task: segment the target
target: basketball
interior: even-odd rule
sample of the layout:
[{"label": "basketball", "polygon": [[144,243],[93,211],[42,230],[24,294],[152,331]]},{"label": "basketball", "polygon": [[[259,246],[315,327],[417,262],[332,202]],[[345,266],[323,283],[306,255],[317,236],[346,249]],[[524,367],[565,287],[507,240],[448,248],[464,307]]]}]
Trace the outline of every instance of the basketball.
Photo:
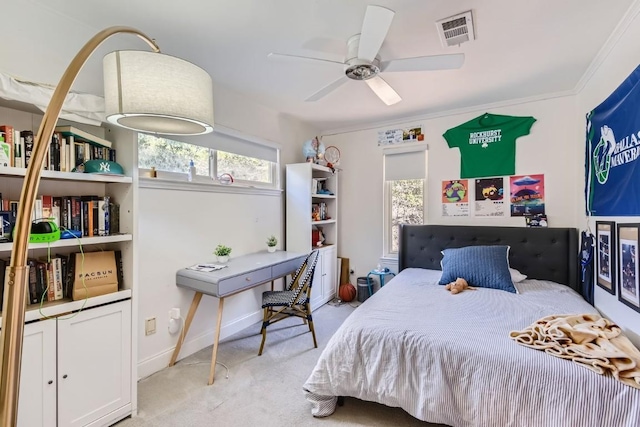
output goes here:
[{"label": "basketball", "polygon": [[339,296],[342,301],[349,302],[351,301],[355,298],[356,294],[356,290],[354,286],[350,283],[345,283],[339,286]]}]

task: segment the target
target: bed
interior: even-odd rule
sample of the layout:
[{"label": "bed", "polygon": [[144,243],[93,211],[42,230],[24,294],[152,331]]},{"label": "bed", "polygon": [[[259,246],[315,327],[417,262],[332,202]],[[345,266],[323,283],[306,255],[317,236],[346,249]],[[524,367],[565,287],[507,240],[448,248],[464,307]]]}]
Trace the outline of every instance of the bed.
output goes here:
[{"label": "bed", "polygon": [[[335,411],[338,398],[351,397],[401,408],[420,420],[457,427],[466,426],[640,426],[640,390],[621,383],[610,376],[598,375],[574,363],[519,345],[509,338],[510,331],[523,329],[542,317],[553,314],[598,313],[577,292],[579,285],[578,237],[575,228],[480,227],[426,225],[422,226],[401,226],[400,234],[399,274],[353,312],[331,338],[303,387],[306,397],[312,403],[312,414],[318,417],[329,416]],[[518,293],[482,288],[453,295],[437,284],[441,275],[442,250],[479,245],[509,245],[509,265],[529,277],[515,285]]]}]

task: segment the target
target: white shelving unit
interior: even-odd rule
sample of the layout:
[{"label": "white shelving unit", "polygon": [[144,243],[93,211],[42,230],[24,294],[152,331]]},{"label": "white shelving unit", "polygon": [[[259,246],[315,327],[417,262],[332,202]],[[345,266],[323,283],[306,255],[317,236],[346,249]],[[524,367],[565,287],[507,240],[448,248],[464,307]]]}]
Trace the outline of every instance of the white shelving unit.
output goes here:
[{"label": "white shelving unit", "polygon": [[[299,163],[286,165],[286,250],[307,253],[314,249],[319,249],[319,258],[314,277],[311,302],[312,310],[317,308],[334,298],[336,294],[337,272],[338,202],[338,174],[333,172],[330,168],[311,163]],[[313,217],[314,206],[319,208],[324,203],[325,217],[318,219]],[[324,240],[321,246],[314,245],[314,232],[321,230]],[[329,193],[317,193],[319,185]]]},{"label": "white shelving unit", "polygon": [[[136,248],[137,216],[137,134],[121,128],[99,128],[78,124],[73,125],[112,142],[117,154],[117,161],[124,169],[126,176],[119,176],[50,171],[42,171],[38,194],[57,197],[91,195],[110,196],[112,201],[120,205],[120,234],[115,235],[61,240],[47,244],[29,244],[29,257],[42,259],[48,256],[61,255],[82,251],[117,250],[122,252],[123,280],[117,292],[78,301],[66,299],[27,306],[18,420],[18,426],[109,426],[137,411],[137,336],[135,327],[137,314],[137,255]],[[0,170],[0,192],[4,199],[19,200],[26,169],[3,166]],[[12,125],[15,129],[36,131],[42,116],[29,112],[0,107],[0,124]],[[0,257],[6,260],[10,258],[14,243],[0,243]]]}]

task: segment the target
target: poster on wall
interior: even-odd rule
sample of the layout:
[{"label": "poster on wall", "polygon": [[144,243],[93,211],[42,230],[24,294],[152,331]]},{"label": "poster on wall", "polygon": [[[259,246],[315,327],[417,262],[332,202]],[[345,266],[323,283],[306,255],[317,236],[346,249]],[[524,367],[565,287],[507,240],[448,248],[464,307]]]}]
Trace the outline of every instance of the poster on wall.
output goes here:
[{"label": "poster on wall", "polygon": [[409,128],[399,129],[392,129],[378,132],[378,145],[381,146],[398,144],[410,142],[424,141],[424,136],[421,125]]},{"label": "poster on wall", "polygon": [[640,148],[640,66],[635,69],[609,97],[586,115],[585,186],[587,216],[631,216],[640,215]]},{"label": "poster on wall", "polygon": [[615,253],[616,249],[616,229],[615,222],[605,221],[596,221],[596,240],[597,284],[608,292],[615,295],[616,291],[615,287],[616,259]]},{"label": "poster on wall", "polygon": [[497,177],[495,178],[483,178],[475,180],[475,195],[474,216],[479,217],[506,217],[505,210],[504,177]]},{"label": "poster on wall", "polygon": [[618,269],[618,297],[619,301],[640,312],[640,295],[639,258],[638,260],[639,250],[640,224],[618,224],[618,258],[619,262]]},{"label": "poster on wall", "polygon": [[446,180],[442,181],[442,217],[464,217],[469,216],[469,194],[468,180],[464,179],[465,180]]},{"label": "poster on wall", "polygon": [[511,212],[511,217],[520,216],[545,215],[544,190],[544,174],[536,174],[534,175],[522,175],[510,177],[510,190]]}]

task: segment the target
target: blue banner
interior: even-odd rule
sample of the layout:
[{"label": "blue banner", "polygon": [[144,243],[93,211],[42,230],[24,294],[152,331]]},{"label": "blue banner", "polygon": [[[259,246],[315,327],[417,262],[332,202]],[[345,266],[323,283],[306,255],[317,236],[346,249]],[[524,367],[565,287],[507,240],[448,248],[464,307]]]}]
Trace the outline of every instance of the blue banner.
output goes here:
[{"label": "blue banner", "polygon": [[625,80],[607,99],[586,115],[586,183],[585,190],[587,215],[600,216],[636,216],[640,214],[640,134],[640,65]]}]

